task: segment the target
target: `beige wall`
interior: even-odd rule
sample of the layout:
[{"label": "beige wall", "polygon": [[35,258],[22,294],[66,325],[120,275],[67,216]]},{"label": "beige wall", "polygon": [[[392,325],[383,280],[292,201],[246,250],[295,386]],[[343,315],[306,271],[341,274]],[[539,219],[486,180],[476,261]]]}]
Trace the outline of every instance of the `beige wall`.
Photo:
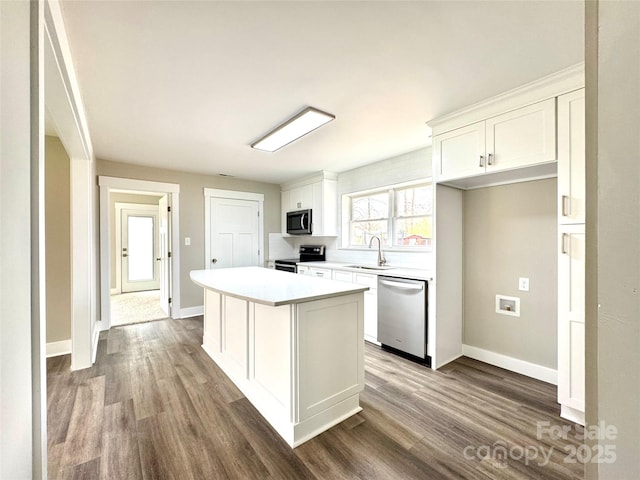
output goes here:
[{"label": "beige wall", "polygon": [[[152,205],[158,205],[161,196],[123,193],[112,193],[110,196],[110,207],[109,211],[111,226],[115,225],[116,217],[116,203],[126,203]],[[119,259],[116,253],[116,231],[115,227],[110,230],[111,270],[111,289],[116,288],[116,278],[115,274],[116,270],[116,263]]]},{"label": "beige wall", "polygon": [[640,2],[586,2],[587,22],[586,71],[587,159],[586,278],[586,419],[590,426],[603,424],[617,427],[617,435],[606,435],[600,429],[600,437],[591,440],[592,452],[615,451],[615,462],[588,462],[587,479],[640,479],[640,372],[640,188],[640,88]]},{"label": "beige wall", "polygon": [[[465,344],[491,351],[550,368],[557,368],[557,312],[556,195],[557,179],[542,180],[466,191],[464,195],[464,323],[463,340]],[[516,317],[495,313],[495,294],[519,297],[521,301],[521,317]],[[529,277],[531,291],[523,292],[518,290],[518,277]]]},{"label": "beige wall", "polygon": [[45,225],[46,247],[46,304],[47,326],[46,339],[47,343],[62,341],[71,339],[71,263],[70,240],[70,160],[61,142],[57,137],[45,136]]},{"label": "beige wall", "polygon": [[[268,258],[268,233],[281,232],[280,219],[280,185],[269,184],[214,175],[206,175],[146,167],[101,160],[97,161],[97,175],[118,177],[180,184],[180,209],[179,213],[180,245],[173,248],[179,248],[181,267],[180,277],[181,291],[181,309],[203,305],[203,293],[201,288],[192,283],[189,277],[189,271],[204,268],[204,196],[203,187],[259,193],[264,194],[264,259]],[[191,246],[184,246],[184,237],[191,237]]]}]

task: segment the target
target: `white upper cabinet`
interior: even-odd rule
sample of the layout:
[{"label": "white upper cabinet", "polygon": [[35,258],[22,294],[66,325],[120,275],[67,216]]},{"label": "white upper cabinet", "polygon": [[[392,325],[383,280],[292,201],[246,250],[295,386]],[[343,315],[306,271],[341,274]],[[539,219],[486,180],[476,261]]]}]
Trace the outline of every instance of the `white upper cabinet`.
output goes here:
[{"label": "white upper cabinet", "polygon": [[290,196],[288,208],[289,211],[300,210],[305,209],[309,209],[313,207],[313,185],[309,184],[310,185],[304,185],[290,190]]},{"label": "white upper cabinet", "polygon": [[584,88],[558,97],[558,218],[560,224],[579,224],[585,222],[585,93]]},{"label": "white upper cabinet", "polygon": [[434,150],[434,163],[437,181],[445,181],[503,171],[549,162],[556,161],[556,110],[555,97],[547,100],[539,102],[459,128],[435,135],[433,140]]},{"label": "white upper cabinet", "polygon": [[294,182],[283,184],[281,194],[282,234],[286,236],[286,212],[307,209],[312,209],[312,236],[337,236],[337,175],[327,172],[320,173]]},{"label": "white upper cabinet", "polygon": [[555,97],[551,99],[528,106],[491,118],[486,121],[486,172],[506,170],[536,164],[555,161],[557,159],[556,152],[556,110]]},{"label": "white upper cabinet", "polygon": [[451,179],[472,176],[485,172],[485,122],[483,121],[447,132],[437,136],[433,139],[435,164],[439,170],[438,179]]}]

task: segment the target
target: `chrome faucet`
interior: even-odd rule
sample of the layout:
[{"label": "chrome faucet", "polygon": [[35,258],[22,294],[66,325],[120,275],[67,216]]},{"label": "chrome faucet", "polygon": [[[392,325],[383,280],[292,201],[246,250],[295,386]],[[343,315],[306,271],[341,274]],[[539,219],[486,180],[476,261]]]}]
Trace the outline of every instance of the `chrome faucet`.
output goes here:
[{"label": "chrome faucet", "polygon": [[377,239],[378,243],[378,260],[377,262],[378,266],[382,266],[386,264],[386,260],[384,256],[383,255],[381,248],[381,240],[379,236],[373,236],[370,240],[369,244],[369,248],[371,248],[374,239]]}]

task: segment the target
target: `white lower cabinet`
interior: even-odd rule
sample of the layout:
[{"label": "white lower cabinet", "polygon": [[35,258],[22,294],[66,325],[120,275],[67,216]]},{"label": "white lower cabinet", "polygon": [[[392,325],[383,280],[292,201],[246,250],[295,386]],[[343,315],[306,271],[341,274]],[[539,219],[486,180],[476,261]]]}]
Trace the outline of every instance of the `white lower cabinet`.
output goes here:
[{"label": "white lower cabinet", "polygon": [[561,416],[570,420],[584,425],[585,391],[585,317],[584,313],[585,291],[585,224],[559,225],[558,289],[558,401],[561,405]]},{"label": "white lower cabinet", "polygon": [[331,278],[335,280],[366,286],[370,288],[364,295],[364,336],[365,340],[379,345],[377,338],[377,276],[372,274],[354,273],[347,271],[337,270],[333,270]]},{"label": "white lower cabinet", "polygon": [[274,429],[292,449],[362,410],[359,404],[359,394],[364,388],[363,302],[362,293],[341,295],[293,304],[271,306],[230,296],[207,288],[204,297],[204,322],[203,349],[214,361]]},{"label": "white lower cabinet", "polygon": [[297,273],[299,274],[306,275],[311,275],[310,268],[311,267],[298,265],[297,268]]},{"label": "white lower cabinet", "polygon": [[331,279],[332,277],[332,269],[314,267],[310,267],[309,272],[309,274],[313,276],[322,278]]},{"label": "white lower cabinet", "polygon": [[378,315],[377,292],[377,275],[359,273],[355,273],[353,283],[364,286],[368,286],[370,289],[364,293],[364,334],[365,340],[379,345],[380,344],[377,339],[378,333]]}]

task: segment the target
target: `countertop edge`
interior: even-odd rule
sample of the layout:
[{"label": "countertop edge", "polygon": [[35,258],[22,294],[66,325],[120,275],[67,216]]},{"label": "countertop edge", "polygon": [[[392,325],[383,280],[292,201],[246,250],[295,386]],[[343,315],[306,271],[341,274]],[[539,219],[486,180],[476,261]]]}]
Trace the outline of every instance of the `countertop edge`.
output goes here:
[{"label": "countertop edge", "polygon": [[413,269],[406,267],[392,267],[388,269],[380,270],[371,270],[348,267],[353,263],[345,262],[319,261],[313,261],[311,262],[298,262],[297,266],[304,266],[324,268],[380,276],[387,276],[400,277],[421,280],[432,282],[435,280],[432,272],[428,271],[414,271],[418,269]]},{"label": "countertop edge", "polygon": [[210,290],[235,298],[263,305],[274,307],[304,303],[353,294],[362,293],[370,289],[369,287],[363,286],[355,286],[348,291],[342,292],[337,292],[315,295],[287,300],[271,301],[248,296],[213,287],[202,283],[195,279],[190,274],[191,281],[202,288]]}]

